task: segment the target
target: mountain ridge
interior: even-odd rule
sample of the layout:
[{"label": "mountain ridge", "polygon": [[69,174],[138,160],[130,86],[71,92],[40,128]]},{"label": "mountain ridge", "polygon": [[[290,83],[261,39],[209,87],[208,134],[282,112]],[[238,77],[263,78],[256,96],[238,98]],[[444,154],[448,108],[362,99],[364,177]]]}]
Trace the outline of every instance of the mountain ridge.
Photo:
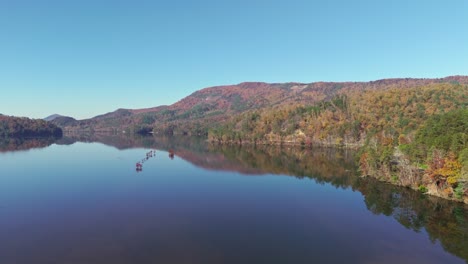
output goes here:
[{"label": "mountain ridge", "polygon": [[[147,129],[157,127],[161,133],[185,133],[194,134],[186,129],[173,129],[181,125],[181,119],[198,126],[193,123],[216,123],[223,122],[235,115],[248,111],[270,107],[277,107],[292,104],[310,105],[329,100],[338,95],[370,90],[384,90],[392,88],[398,88],[402,89],[440,83],[450,83],[462,85],[468,85],[468,76],[456,75],[442,78],[396,78],[382,79],[366,82],[314,82],[310,83],[294,82],[278,83],[256,82],[242,82],[238,84],[213,86],[200,89],[172,104],[138,109],[119,109],[87,119],[73,121],[58,119],[50,121],[67,130],[115,130],[113,131]],[[199,135],[200,131],[194,133]]]},{"label": "mountain ridge", "polygon": [[[359,88],[363,89],[366,84],[369,84],[373,86],[378,86],[372,88],[378,88],[379,85],[391,85],[400,84],[403,82],[420,82],[416,85],[421,85],[436,82],[457,82],[461,84],[468,84],[468,76],[460,75],[454,75],[441,78],[389,78],[381,79],[365,82],[355,82],[351,81],[339,82],[335,82],[321,81],[308,83],[296,82],[273,83],[249,81],[250,82],[242,82],[238,84],[233,84],[212,86],[203,88],[196,91],[174,103],[170,105],[162,105],[153,107],[137,109],[120,109],[107,113],[108,114],[121,110],[127,110],[135,114],[151,112],[167,109],[173,109],[181,105],[191,97],[218,91],[224,89],[232,89],[236,87],[247,89],[252,89],[291,86],[293,89],[300,90],[305,90],[295,87],[300,86],[308,86],[309,90],[320,89],[328,89],[325,87],[331,85],[342,86],[342,88],[353,89]],[[103,115],[99,115],[89,119],[100,117]]]},{"label": "mountain ridge", "polygon": [[178,134],[199,135],[217,144],[288,145],[299,145],[303,147],[321,146],[360,149],[359,166],[362,174],[438,196],[468,203],[468,122],[468,76],[451,76],[437,79],[421,79],[403,78],[385,79],[368,82],[350,82],[278,83],[246,82],[235,85],[214,86],[199,90],[171,105],[140,110],[122,109],[65,126],[65,130],[126,132],[144,134],[151,132],[155,134]]}]

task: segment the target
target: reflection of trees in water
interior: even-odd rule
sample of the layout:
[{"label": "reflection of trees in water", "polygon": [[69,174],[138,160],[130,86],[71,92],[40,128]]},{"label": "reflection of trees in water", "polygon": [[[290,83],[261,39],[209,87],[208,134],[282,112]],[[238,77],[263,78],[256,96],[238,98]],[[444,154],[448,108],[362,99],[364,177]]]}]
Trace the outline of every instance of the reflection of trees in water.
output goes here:
[{"label": "reflection of trees in water", "polygon": [[97,142],[120,149],[143,148],[158,148],[164,150],[186,148],[194,149],[201,148],[206,150],[205,138],[187,137],[159,137],[135,135],[125,135],[109,133],[68,133],[56,144],[63,144],[68,145],[77,142]]},{"label": "reflection of trees in water", "polygon": [[155,139],[156,147],[165,150],[174,149],[179,156],[197,165],[201,164],[204,168],[232,170],[236,170],[242,173],[262,173],[288,175],[300,178],[310,178],[319,183],[328,183],[336,187],[345,188],[351,188],[363,194],[367,208],[375,214],[383,214],[394,218],[402,225],[416,232],[425,228],[432,242],[439,241],[445,250],[468,261],[468,205],[454,202],[431,196],[424,195],[411,189],[396,186],[381,182],[373,178],[363,178],[357,177],[354,153],[350,151],[335,149],[306,149],[294,147],[255,146],[236,146],[214,145],[199,141],[187,142],[187,137],[180,141],[176,138]]},{"label": "reflection of trees in water", "polygon": [[54,143],[56,139],[52,138],[0,138],[0,152],[22,151],[31,149],[44,148]]},{"label": "reflection of trees in water", "polygon": [[139,137],[134,139],[137,146],[160,149],[169,152],[173,152],[178,156],[188,161],[197,166],[207,169],[233,171],[245,174],[281,174],[294,176],[300,178],[311,178],[320,183],[329,183],[335,186],[344,188],[352,186],[351,182],[356,180],[354,173],[356,169],[353,152],[349,151],[329,148],[313,149],[294,147],[260,146],[232,146],[209,144],[202,138],[178,137]]},{"label": "reflection of trees in water", "polygon": [[65,138],[61,141],[68,145],[77,140],[89,142],[99,142],[121,149],[140,147],[158,149],[166,151],[172,150],[178,156],[196,165],[207,169],[235,171],[246,174],[274,174],[289,175],[300,178],[310,178],[321,184],[328,183],[336,187],[345,188],[351,188],[362,193],[368,210],[376,214],[382,214],[394,218],[402,225],[416,232],[420,232],[425,228],[432,242],[439,241],[445,250],[468,261],[468,205],[462,204],[426,195],[413,190],[380,182],[372,178],[363,178],[357,177],[354,155],[352,151],[348,151],[333,149],[306,149],[294,147],[256,146],[232,146],[207,144],[203,138],[177,137],[122,137],[114,135],[90,135],[79,138]]},{"label": "reflection of trees in water", "polygon": [[144,147],[142,144],[142,139],[138,137],[124,136],[116,134],[108,133],[69,133],[65,134],[63,138],[57,141],[57,144],[69,145],[73,144],[77,142],[83,142],[88,143],[97,142],[102,143],[106,145],[115,147],[118,149],[127,149],[131,148]]},{"label": "reflection of trees in water", "polygon": [[381,183],[371,178],[367,178],[360,181],[358,189],[365,197],[365,202],[368,209],[375,214],[382,214],[393,217],[401,224],[409,229],[419,232],[424,228],[427,232],[432,242],[439,240],[444,249],[468,261],[468,206],[462,203],[458,203],[431,196],[425,195],[410,189]]},{"label": "reflection of trees in water", "polygon": [[209,149],[220,152],[231,160],[235,160],[244,166],[252,166],[266,173],[290,175],[301,178],[308,177],[319,183],[328,183],[334,186],[344,188],[350,187],[362,193],[367,207],[371,212],[393,217],[402,225],[416,232],[420,232],[424,228],[427,232],[432,242],[439,241],[445,250],[468,261],[468,206],[464,204],[450,201],[431,196],[425,195],[413,190],[384,183],[372,178],[363,178],[357,177],[354,157],[353,153],[341,150],[327,149],[312,149],[265,147],[237,147],[213,146]]},{"label": "reflection of trees in water", "polygon": [[310,178],[319,183],[329,183],[335,186],[344,188],[352,186],[352,182],[356,179],[354,173],[356,169],[352,152],[337,149],[325,148],[320,148],[314,149],[295,147],[259,146],[226,146],[210,145],[210,151],[217,152],[225,156],[227,159],[236,161],[240,166],[255,168],[263,173],[289,175],[299,178]]}]

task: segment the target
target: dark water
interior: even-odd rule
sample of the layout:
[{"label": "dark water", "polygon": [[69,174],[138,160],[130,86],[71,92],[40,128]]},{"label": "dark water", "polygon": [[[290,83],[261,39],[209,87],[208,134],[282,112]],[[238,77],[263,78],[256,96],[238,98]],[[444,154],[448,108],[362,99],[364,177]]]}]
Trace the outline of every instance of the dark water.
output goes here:
[{"label": "dark water", "polygon": [[[102,135],[66,137],[56,142],[52,140],[10,140],[0,142],[0,263],[51,263],[100,263],[360,263],[465,263],[468,259],[468,208],[464,205],[422,195],[416,192],[356,176],[353,153],[335,150],[284,148],[223,147],[207,145],[202,140],[165,138],[123,138]],[[136,171],[135,163],[144,160],[141,173]],[[146,161],[146,153],[155,149],[157,153]]]}]

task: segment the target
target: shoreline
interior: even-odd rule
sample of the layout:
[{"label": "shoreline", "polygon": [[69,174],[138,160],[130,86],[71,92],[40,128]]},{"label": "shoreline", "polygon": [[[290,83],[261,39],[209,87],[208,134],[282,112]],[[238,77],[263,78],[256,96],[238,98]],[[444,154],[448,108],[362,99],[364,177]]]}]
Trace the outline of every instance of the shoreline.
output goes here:
[{"label": "shoreline", "polygon": [[[223,141],[206,139],[206,141],[211,144],[235,146],[255,146],[259,145],[264,146],[272,146],[281,147],[286,146],[290,147],[311,148],[317,147],[322,148],[326,148],[347,149],[357,151],[365,144],[354,143],[342,144],[344,143],[338,144],[326,142],[312,142],[306,145],[304,142],[284,141],[257,141],[253,142],[244,140],[240,141]],[[435,183],[425,184],[420,180],[419,184],[404,184],[387,178],[384,172],[389,168],[383,167],[381,175],[375,174],[359,175],[359,177],[371,177],[380,181],[396,186],[405,187],[424,194],[445,199],[450,201],[468,204],[468,196],[464,195],[461,200],[448,195],[439,189]],[[410,165],[411,169],[420,172],[415,176],[420,179],[424,175],[424,171],[420,171],[416,166]],[[393,160],[398,160],[399,156],[392,155]],[[421,192],[421,186],[426,188],[425,192]]]}]

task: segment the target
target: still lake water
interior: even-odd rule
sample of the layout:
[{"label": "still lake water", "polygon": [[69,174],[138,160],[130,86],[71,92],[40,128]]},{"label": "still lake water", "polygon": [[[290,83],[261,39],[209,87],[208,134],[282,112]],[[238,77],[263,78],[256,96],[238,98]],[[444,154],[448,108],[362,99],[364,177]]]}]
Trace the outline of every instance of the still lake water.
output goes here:
[{"label": "still lake water", "polygon": [[[353,153],[337,150],[259,147],[221,147],[206,144],[200,140],[168,138],[122,138],[111,136],[74,136],[57,140],[11,140],[0,144],[0,264],[64,264],[191,263],[468,263],[468,207],[464,205],[422,195],[414,191],[389,185],[370,179],[357,177]],[[135,163],[144,160],[142,172],[136,172]],[[146,161],[146,153],[155,149],[157,153]],[[174,151],[174,157],[170,157],[169,150]]]}]

